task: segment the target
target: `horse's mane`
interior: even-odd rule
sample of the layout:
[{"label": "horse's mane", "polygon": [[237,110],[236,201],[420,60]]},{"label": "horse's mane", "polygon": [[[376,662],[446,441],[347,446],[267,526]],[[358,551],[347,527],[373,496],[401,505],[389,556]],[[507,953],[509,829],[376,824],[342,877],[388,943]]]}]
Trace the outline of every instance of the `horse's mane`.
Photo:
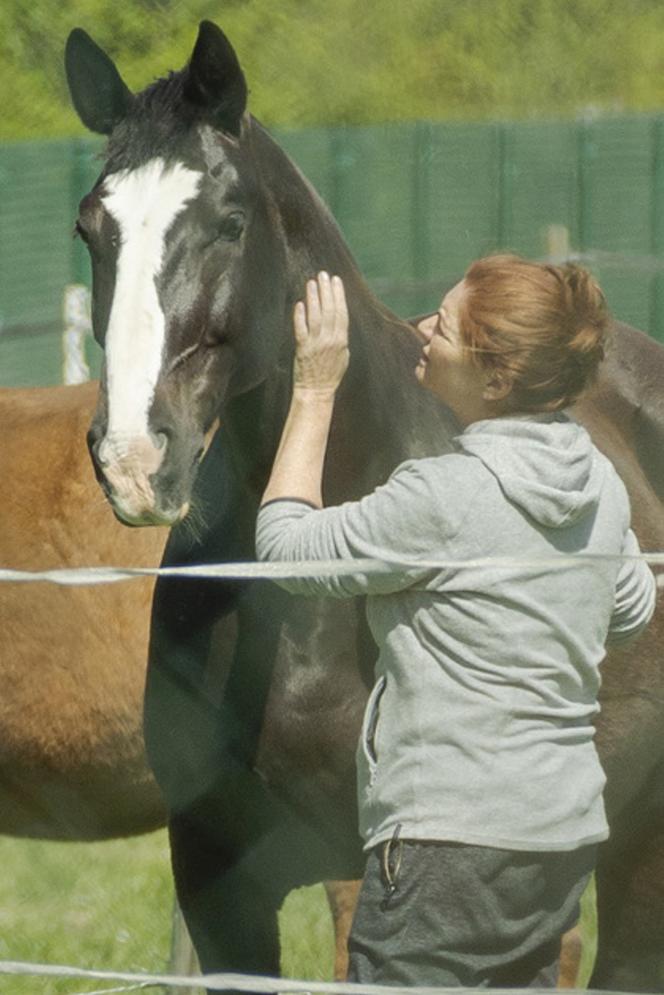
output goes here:
[{"label": "horse's mane", "polygon": [[167,162],[180,159],[186,142],[191,138],[192,130],[201,120],[200,108],[185,98],[186,70],[182,70],[158,79],[142,91],[134,96],[130,113],[117,125],[109,139],[106,149],[107,168],[111,171],[133,169],[156,157],[161,157]]},{"label": "horse's mane", "polygon": [[352,290],[365,319],[401,332],[408,331],[408,323],[394,313],[378,299],[364,277],[332,212],[316,189],[265,128],[255,118],[251,118],[252,140],[260,151],[258,156],[277,204],[287,240],[302,255],[309,254],[313,266],[319,262],[343,276],[345,282]]},{"label": "horse's mane", "polygon": [[301,296],[305,277],[312,277],[321,267],[337,273],[344,279],[351,321],[351,364],[341,392],[364,394],[370,401],[366,413],[388,450],[388,439],[392,440],[394,453],[386,457],[388,464],[394,454],[400,459],[410,455],[424,455],[446,449],[458,428],[443,405],[418,385],[413,373],[421,348],[409,323],[392,312],[377,298],[366,281],[334,217],[322,198],[281,147],[257,121],[251,119],[252,156],[264,178],[264,184],[273,200],[295,263],[296,293]]}]

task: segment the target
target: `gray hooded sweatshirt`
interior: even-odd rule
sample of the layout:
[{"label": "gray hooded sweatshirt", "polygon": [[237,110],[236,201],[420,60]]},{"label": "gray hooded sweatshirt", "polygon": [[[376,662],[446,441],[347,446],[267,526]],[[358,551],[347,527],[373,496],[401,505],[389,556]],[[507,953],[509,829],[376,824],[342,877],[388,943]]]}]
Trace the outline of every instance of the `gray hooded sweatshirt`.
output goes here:
[{"label": "gray hooded sweatshirt", "polygon": [[[629,638],[645,627],[654,610],[656,581],[642,559],[619,559],[617,554],[638,554],[625,488],[610,462],[593,445],[585,429],[563,414],[476,421],[457,438],[454,453],[402,463],[383,486],[359,501],[319,510],[296,500],[271,501],[260,512],[257,525],[257,555],[272,562],[373,558],[411,566],[388,574],[290,580],[282,585],[299,594],[346,596],[367,594],[367,617],[379,650],[375,685],[368,702],[357,753],[360,826],[367,849],[391,837],[398,826],[404,839],[453,841],[518,850],[568,850],[606,838],[608,833],[602,798],[605,779],[592,738],[605,642]],[[452,561],[455,565],[433,570],[430,562]],[[497,557],[488,567],[466,562]],[[595,555],[572,560],[565,554]]]}]

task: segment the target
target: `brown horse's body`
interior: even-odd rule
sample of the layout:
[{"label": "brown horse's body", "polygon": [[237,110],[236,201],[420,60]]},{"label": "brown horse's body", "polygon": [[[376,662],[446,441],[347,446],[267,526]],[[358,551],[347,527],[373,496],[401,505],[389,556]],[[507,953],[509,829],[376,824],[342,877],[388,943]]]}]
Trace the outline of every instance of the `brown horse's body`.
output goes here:
[{"label": "brown horse's body", "polygon": [[[46,584],[0,584],[0,660],[4,684],[0,700],[0,834],[55,839],[100,839],[148,831],[164,824],[166,814],[159,792],[146,764],[142,732],[142,711],[152,582],[143,580],[96,587],[58,587]],[[0,534],[0,564],[7,568],[32,570],[105,564],[157,566],[165,543],[165,530],[129,530],[118,523],[99,491],[84,442],[99,386],[92,382],[79,387],[0,390],[0,504],[3,524]]]}]

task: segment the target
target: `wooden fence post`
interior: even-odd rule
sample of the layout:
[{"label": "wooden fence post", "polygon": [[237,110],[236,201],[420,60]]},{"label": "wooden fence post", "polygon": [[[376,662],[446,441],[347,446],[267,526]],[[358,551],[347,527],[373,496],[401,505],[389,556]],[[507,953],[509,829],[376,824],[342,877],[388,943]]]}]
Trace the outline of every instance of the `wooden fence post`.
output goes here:
[{"label": "wooden fence post", "polygon": [[545,256],[548,261],[555,264],[560,264],[570,259],[571,252],[570,245],[570,235],[568,227],[562,224],[549,224],[545,230]]},{"label": "wooden fence post", "polygon": [[63,327],[62,347],[63,353],[62,380],[63,384],[78,384],[86,382],[90,379],[90,370],[86,359],[85,346],[86,340],[91,333],[89,293],[86,286],[79,284],[70,284],[65,287],[63,297]]}]

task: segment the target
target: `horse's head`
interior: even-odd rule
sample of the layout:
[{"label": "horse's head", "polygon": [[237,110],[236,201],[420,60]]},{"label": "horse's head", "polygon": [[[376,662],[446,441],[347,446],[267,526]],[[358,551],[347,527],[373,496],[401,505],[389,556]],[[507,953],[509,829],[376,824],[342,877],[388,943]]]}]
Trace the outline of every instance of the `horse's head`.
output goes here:
[{"label": "horse's head", "polygon": [[237,57],[220,29],[203,21],[189,64],[135,96],[129,91],[109,57],[79,28],[69,36],[66,52],[67,78],[76,110],[86,127],[109,136],[104,169],[91,192],[82,200],[76,230],[89,248],[93,276],[92,317],[95,337],[105,350],[98,408],[88,437],[96,472],[118,517],[131,524],[172,524],[186,516],[195,472],[225,400],[259,383],[274,361],[279,337],[266,335],[257,318],[257,304],[265,303],[264,323],[283,319],[286,309],[281,271],[284,261],[283,249],[253,161],[251,120],[245,113],[247,89]]}]

